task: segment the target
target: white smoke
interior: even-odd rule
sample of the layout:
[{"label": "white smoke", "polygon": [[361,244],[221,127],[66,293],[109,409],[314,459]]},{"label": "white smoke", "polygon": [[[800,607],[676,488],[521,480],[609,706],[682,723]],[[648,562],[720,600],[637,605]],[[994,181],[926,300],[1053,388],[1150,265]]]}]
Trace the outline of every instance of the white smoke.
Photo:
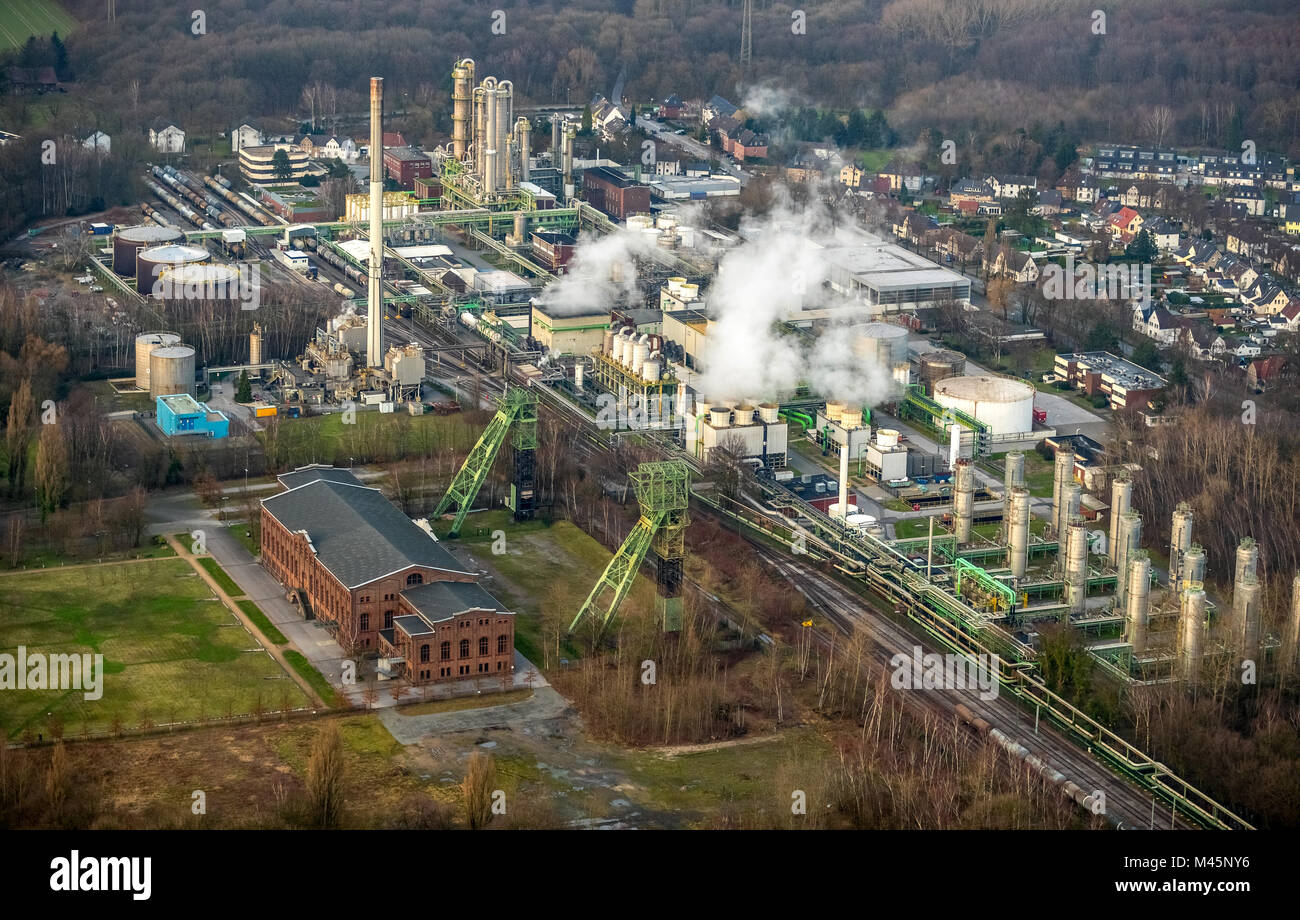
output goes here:
[{"label": "white smoke", "polygon": [[581,236],[565,274],[544,289],[539,301],[553,315],[570,315],[603,313],[629,305],[640,305],[642,299],[638,288],[634,258],[647,257],[657,248],[657,235],[621,226],[617,231],[599,237],[588,235]]},{"label": "white smoke", "polygon": [[805,99],[787,88],[774,83],[767,82],[747,88],[739,107],[748,115],[757,118],[767,118],[779,115],[789,110],[810,104]]}]

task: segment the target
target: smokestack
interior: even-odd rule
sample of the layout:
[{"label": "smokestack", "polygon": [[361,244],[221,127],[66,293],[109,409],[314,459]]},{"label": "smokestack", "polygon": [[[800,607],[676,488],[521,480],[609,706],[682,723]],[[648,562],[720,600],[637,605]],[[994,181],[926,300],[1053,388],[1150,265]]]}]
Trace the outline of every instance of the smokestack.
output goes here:
[{"label": "smokestack", "polygon": [[1185,588],[1181,601],[1181,617],[1182,647],[1181,652],[1183,676],[1188,683],[1194,684],[1198,682],[1202,655],[1202,641],[1205,616],[1206,598],[1203,588],[1197,583]]},{"label": "smokestack", "polygon": [[974,487],[974,472],[970,459],[962,458],[957,461],[955,468],[954,501],[954,532],[956,544],[969,543],[973,521]]},{"label": "smokestack", "polygon": [[1150,560],[1146,552],[1141,550],[1134,554],[1129,563],[1126,619],[1127,623],[1127,637],[1135,655],[1144,654],[1146,647],[1146,637],[1149,615]]},{"label": "smokestack", "polygon": [[848,512],[848,486],[849,466],[848,447],[847,443],[841,447],[840,456],[839,489],[839,501],[840,515],[842,519],[847,518]]},{"label": "smokestack", "polygon": [[1111,563],[1117,563],[1117,547],[1119,540],[1119,522],[1122,515],[1131,509],[1132,499],[1132,481],[1127,471],[1121,471],[1112,482],[1109,533],[1108,556]]},{"label": "smokestack", "polygon": [[370,368],[382,367],[382,296],[381,283],[383,256],[383,138],[382,123],[383,101],[383,77],[372,77],[370,91],[371,112],[370,169],[370,253],[368,273],[367,363]]},{"label": "smokestack", "polygon": [[1009,564],[1012,576],[1017,579],[1024,577],[1027,568],[1030,514],[1030,492],[1022,487],[1013,487],[1011,497],[1011,503],[1009,537]]},{"label": "smokestack", "polygon": [[1087,560],[1087,533],[1084,521],[1076,516],[1067,524],[1067,540],[1068,552],[1065,573],[1066,598],[1072,615],[1082,614],[1086,608],[1087,576],[1088,569]]},{"label": "smokestack", "polygon": [[1124,610],[1127,602],[1127,574],[1130,561],[1140,546],[1142,525],[1140,513],[1130,510],[1121,515],[1118,535],[1117,562],[1116,609]]},{"label": "smokestack", "polygon": [[961,438],[961,430],[959,425],[955,421],[950,424],[949,466],[949,470],[955,470],[957,462],[960,458]]},{"label": "smokestack", "polygon": [[1181,590],[1183,557],[1191,546],[1193,515],[1189,505],[1185,502],[1180,502],[1173,514],[1172,521],[1169,560],[1169,584],[1176,597]]}]

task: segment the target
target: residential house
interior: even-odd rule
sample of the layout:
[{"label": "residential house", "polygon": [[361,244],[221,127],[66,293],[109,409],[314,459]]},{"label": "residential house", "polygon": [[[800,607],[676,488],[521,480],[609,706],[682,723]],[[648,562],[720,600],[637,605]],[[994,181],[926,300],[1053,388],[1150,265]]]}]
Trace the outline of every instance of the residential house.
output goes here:
[{"label": "residential house", "polygon": [[769,138],[765,135],[756,133],[748,129],[743,129],[732,142],[729,152],[739,161],[766,157],[769,143]]},{"label": "residential house", "polygon": [[1268,357],[1252,361],[1247,367],[1247,382],[1249,387],[1255,390],[1261,390],[1268,384],[1276,381],[1281,378],[1288,364],[1286,356],[1282,355],[1273,355]]},{"label": "residential house", "polygon": [[97,130],[83,140],[83,147],[95,150],[100,153],[107,154],[111,152],[111,140],[110,136],[103,132]]},{"label": "residential house", "polygon": [[1276,329],[1292,332],[1300,330],[1300,298],[1293,298],[1279,311],[1269,318],[1270,326]]},{"label": "residential house", "polygon": [[160,152],[169,153],[183,153],[185,148],[185,132],[173,124],[163,121],[158,121],[149,130],[149,144]]},{"label": "residential house", "polygon": [[1237,185],[1224,192],[1222,199],[1238,207],[1248,215],[1258,217],[1262,217],[1264,213],[1266,202],[1263,194],[1257,187]]},{"label": "residential house", "polygon": [[961,179],[951,187],[949,197],[950,205],[955,208],[960,202],[973,201],[978,205],[992,203],[995,197],[992,187],[986,182],[969,179]]},{"label": "residential house", "polygon": [[734,117],[738,111],[737,107],[719,95],[714,95],[703,106],[701,112],[702,123],[711,128],[714,120],[720,117]]},{"label": "residential house", "polygon": [[895,235],[919,247],[927,244],[930,240],[933,233],[938,229],[938,225],[934,218],[916,211],[905,211],[902,216],[901,221],[893,226]]},{"label": "residential house", "polygon": [[683,113],[684,103],[675,93],[661,102],[659,110],[659,114],[662,118],[671,119],[676,119],[681,117]]},{"label": "residential house", "polygon": [[261,130],[249,123],[245,122],[232,130],[230,134],[232,153],[236,154],[244,147],[260,146],[267,143]]},{"label": "residential house", "polygon": [[1049,216],[1059,214],[1062,208],[1063,196],[1057,189],[1045,189],[1038,193],[1037,201],[1031,209],[1030,213],[1042,216]]},{"label": "residential house", "polygon": [[1135,331],[1150,338],[1163,347],[1173,346],[1179,337],[1181,326],[1176,318],[1162,305],[1151,303],[1144,304],[1139,300],[1135,306],[1133,326]]},{"label": "residential house", "polygon": [[1142,228],[1144,221],[1140,214],[1131,208],[1124,206],[1107,218],[1107,225],[1112,236],[1112,240],[1124,244],[1128,244],[1135,238]]},{"label": "residential house", "polygon": [[43,93],[55,90],[58,86],[57,74],[52,66],[38,67],[22,67],[12,66],[7,69],[8,84],[13,92],[28,92]]},{"label": "residential house", "polygon": [[1001,176],[989,175],[984,182],[990,187],[997,198],[1004,200],[1014,200],[1018,198],[1026,191],[1037,191],[1037,178],[1030,176],[1021,176],[1011,175]]},{"label": "residential house", "polygon": [[840,183],[851,189],[857,189],[861,187],[864,173],[862,169],[854,164],[847,164],[841,168],[839,178]]},{"label": "residential house", "polygon": [[965,264],[977,264],[983,261],[984,252],[983,243],[980,239],[950,227],[943,227],[933,232],[930,237],[930,245],[939,253],[950,256],[952,260]]},{"label": "residential house", "polygon": [[1290,303],[1292,298],[1277,283],[1260,278],[1250,290],[1243,295],[1243,300],[1251,306],[1257,315],[1272,315],[1280,312]]},{"label": "residential house", "polygon": [[1038,278],[1040,273],[1037,265],[1028,253],[1017,249],[1007,244],[1001,244],[990,254],[986,254],[984,268],[989,276],[1008,278],[1018,283],[1034,283]]},{"label": "residential house", "polygon": [[1162,252],[1168,253],[1177,249],[1179,245],[1179,230],[1169,219],[1162,217],[1157,217],[1144,223],[1143,227],[1148,233],[1154,244]]}]

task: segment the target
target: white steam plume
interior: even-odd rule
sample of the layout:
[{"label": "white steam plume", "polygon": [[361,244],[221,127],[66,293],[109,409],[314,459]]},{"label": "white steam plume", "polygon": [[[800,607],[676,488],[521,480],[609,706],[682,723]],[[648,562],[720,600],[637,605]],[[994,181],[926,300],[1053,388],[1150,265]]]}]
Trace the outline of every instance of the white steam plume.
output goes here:
[{"label": "white steam plume", "polygon": [[[625,227],[621,227],[612,233],[598,237],[584,235],[580,239],[566,272],[544,289],[540,302],[554,315],[568,315],[602,313],[631,304],[640,305],[641,301],[633,258],[649,256],[657,247],[656,235]],[[621,283],[611,280],[617,267],[621,272]]]}]

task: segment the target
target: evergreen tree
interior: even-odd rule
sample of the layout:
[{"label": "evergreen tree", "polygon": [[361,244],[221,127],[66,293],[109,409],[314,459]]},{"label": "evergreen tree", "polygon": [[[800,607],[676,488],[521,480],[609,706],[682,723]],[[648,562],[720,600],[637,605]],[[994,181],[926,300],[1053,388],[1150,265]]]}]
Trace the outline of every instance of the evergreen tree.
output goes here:
[{"label": "evergreen tree", "polygon": [[592,110],[590,104],[584,106],[582,115],[580,133],[585,136],[589,136],[592,132],[593,120]]},{"label": "evergreen tree", "polygon": [[235,401],[239,403],[247,403],[252,401],[251,387],[249,379],[246,371],[241,371],[237,386]]},{"label": "evergreen tree", "polygon": [[1125,248],[1125,253],[1128,258],[1140,263],[1151,263],[1157,255],[1157,249],[1147,230],[1142,229],[1139,233]]},{"label": "evergreen tree", "polygon": [[51,46],[54,56],[54,67],[59,81],[68,81],[71,77],[66,47],[56,31],[51,35]]}]

